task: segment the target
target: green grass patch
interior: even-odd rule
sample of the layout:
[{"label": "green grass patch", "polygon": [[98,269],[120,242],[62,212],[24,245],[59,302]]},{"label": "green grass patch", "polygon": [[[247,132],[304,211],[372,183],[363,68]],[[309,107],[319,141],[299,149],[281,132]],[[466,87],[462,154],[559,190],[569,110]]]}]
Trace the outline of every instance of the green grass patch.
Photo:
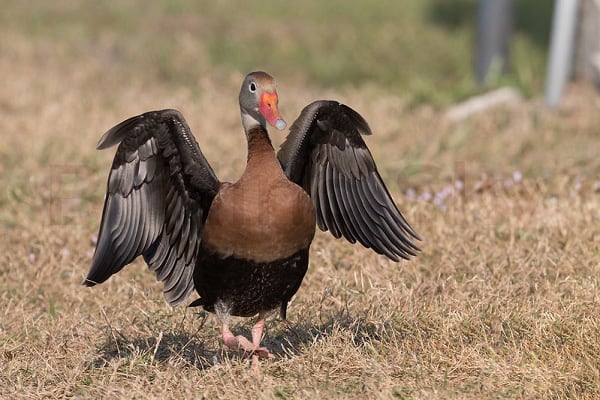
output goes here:
[{"label": "green grass patch", "polygon": [[[106,57],[113,63],[130,63],[139,71],[154,71],[159,78],[181,85],[193,86],[202,72],[216,69],[246,72],[256,69],[272,71],[278,76],[287,75],[303,79],[310,85],[330,87],[376,85],[407,98],[410,104],[432,103],[447,104],[480,92],[473,79],[473,54],[475,43],[477,4],[475,0],[438,1],[434,0],[378,1],[359,0],[351,2],[336,0],[326,2],[315,0],[291,3],[273,0],[257,3],[238,0],[209,2],[185,0],[163,1],[149,3],[138,1],[112,1],[97,3],[64,1],[34,4],[14,2],[7,4],[0,20],[4,27],[38,39],[60,40],[69,44],[72,57]],[[517,0],[515,4],[515,26],[512,44],[512,61],[510,71],[491,82],[490,86],[513,85],[530,95],[540,93],[542,88],[552,5],[528,0]],[[109,42],[109,53],[102,53],[100,48]]]}]

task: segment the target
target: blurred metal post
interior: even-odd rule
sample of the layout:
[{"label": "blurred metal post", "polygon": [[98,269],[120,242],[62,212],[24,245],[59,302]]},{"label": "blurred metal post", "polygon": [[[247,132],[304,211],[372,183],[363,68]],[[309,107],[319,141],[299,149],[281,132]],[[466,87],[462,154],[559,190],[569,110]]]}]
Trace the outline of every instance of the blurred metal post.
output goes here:
[{"label": "blurred metal post", "polygon": [[478,11],[477,41],[475,71],[476,79],[479,84],[484,84],[492,77],[496,76],[505,71],[508,65],[509,43],[509,38],[512,26],[512,0],[479,0]]},{"label": "blurred metal post", "polygon": [[575,31],[577,20],[578,0],[556,0],[555,4],[552,27],[551,39],[546,78],[545,101],[548,106],[553,107],[557,106],[560,102],[565,84],[570,76],[572,67]]}]

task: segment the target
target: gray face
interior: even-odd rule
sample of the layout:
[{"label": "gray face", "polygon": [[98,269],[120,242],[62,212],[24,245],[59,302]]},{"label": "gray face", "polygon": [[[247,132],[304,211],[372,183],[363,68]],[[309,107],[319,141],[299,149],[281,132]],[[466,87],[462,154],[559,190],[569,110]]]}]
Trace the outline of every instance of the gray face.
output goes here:
[{"label": "gray face", "polygon": [[240,89],[239,102],[242,113],[242,115],[247,114],[258,123],[265,126],[267,121],[278,129],[285,129],[285,121],[282,119],[277,107],[277,98],[275,80],[268,74],[261,71],[249,73],[245,78]]},{"label": "gray face", "polygon": [[239,103],[242,110],[256,118],[256,114],[258,114],[259,110],[259,105],[260,97],[257,83],[254,74],[248,74],[245,78],[240,89],[239,98]]}]

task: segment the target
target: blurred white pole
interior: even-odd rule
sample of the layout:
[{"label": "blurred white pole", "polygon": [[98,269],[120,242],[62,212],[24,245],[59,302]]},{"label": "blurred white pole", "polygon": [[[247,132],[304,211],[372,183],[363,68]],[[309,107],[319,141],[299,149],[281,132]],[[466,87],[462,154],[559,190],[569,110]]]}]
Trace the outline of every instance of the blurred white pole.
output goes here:
[{"label": "blurred white pole", "polygon": [[577,23],[578,0],[556,0],[554,11],[546,80],[545,101],[548,106],[553,107],[557,106],[561,99],[565,84],[570,76],[572,67],[575,30]]}]

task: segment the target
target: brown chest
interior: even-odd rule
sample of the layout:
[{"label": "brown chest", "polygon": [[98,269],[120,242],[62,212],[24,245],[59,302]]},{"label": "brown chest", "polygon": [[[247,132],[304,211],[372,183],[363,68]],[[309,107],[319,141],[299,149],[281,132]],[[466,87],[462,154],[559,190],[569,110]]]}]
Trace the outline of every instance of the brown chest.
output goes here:
[{"label": "brown chest", "polygon": [[223,256],[233,256],[258,262],[269,262],[290,256],[300,250],[308,248],[314,236],[315,228],[315,212],[312,202],[306,193],[299,187],[286,179],[271,179],[266,175],[262,180],[242,180],[232,185],[225,185],[215,198],[209,212],[203,232],[203,245],[210,250],[215,251]]}]

